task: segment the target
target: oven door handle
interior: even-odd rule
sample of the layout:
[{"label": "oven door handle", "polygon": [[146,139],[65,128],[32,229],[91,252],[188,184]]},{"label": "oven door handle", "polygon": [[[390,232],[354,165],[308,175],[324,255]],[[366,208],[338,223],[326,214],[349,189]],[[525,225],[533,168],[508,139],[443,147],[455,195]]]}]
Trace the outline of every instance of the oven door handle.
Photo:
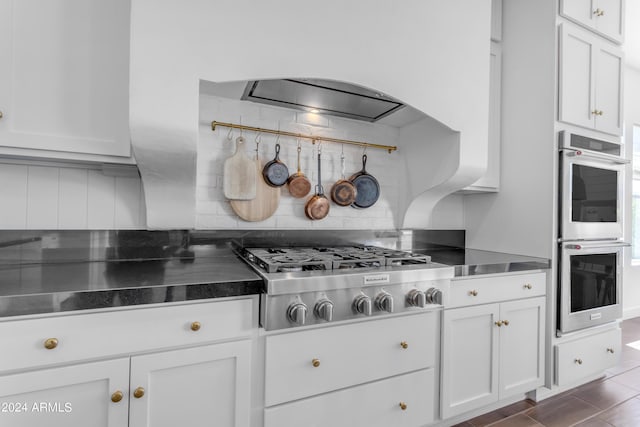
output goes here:
[{"label": "oven door handle", "polygon": [[600,243],[590,242],[588,243],[568,243],[564,244],[564,248],[567,249],[577,250],[586,249],[614,248],[621,247],[630,247],[631,245],[630,243],[622,242],[604,243]]},{"label": "oven door handle", "polygon": [[612,163],[617,164],[629,164],[631,161],[620,157],[586,151],[564,148],[560,150],[568,157],[578,157],[590,159],[595,159]]}]

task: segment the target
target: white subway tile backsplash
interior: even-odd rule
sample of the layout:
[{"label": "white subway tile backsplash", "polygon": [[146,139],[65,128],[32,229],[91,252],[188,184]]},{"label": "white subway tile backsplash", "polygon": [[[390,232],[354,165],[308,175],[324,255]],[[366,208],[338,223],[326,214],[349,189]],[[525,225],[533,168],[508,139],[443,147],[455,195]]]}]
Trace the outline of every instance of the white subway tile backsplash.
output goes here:
[{"label": "white subway tile backsplash", "polygon": [[196,228],[201,229],[223,229],[238,228],[238,222],[237,217],[214,215],[198,215],[196,218]]},{"label": "white subway tile backsplash", "polygon": [[315,113],[301,113],[296,113],[296,122],[302,124],[325,127],[329,127],[330,125],[329,119],[325,116]]},{"label": "white subway tile backsplash", "polygon": [[[205,228],[224,228],[228,227],[263,228],[327,229],[332,228],[396,228],[394,213],[399,209],[397,193],[400,187],[398,172],[401,168],[399,156],[374,149],[365,150],[368,156],[367,171],[373,174],[384,187],[380,199],[374,207],[367,209],[344,208],[332,204],[328,217],[319,221],[309,221],[304,214],[305,202],[314,194],[317,180],[317,155],[319,145],[322,150],[322,184],[328,197],[333,184],[342,177],[340,157],[344,152],[346,179],[362,169],[362,155],[365,151],[362,147],[330,143],[312,144],[310,140],[301,139],[301,169],[312,182],[312,192],[304,199],[294,199],[283,187],[280,204],[273,217],[266,221],[255,223],[250,223],[237,219],[222,193],[222,169],[225,161],[234,151],[234,146],[227,141],[228,128],[219,128],[214,132],[204,123],[200,128],[197,186],[197,226]],[[218,108],[219,117],[213,120],[239,123],[240,117],[245,125],[306,134],[392,145],[398,134],[397,129],[388,126],[302,112],[296,113],[278,107],[258,106],[249,103],[206,96],[201,96],[208,99],[201,101],[201,118],[214,116],[214,108]],[[288,166],[290,174],[297,171],[297,140],[293,138],[262,134],[260,138],[259,157],[263,164],[274,158],[276,141],[281,144],[280,159]],[[253,155],[256,133],[245,132],[248,148]],[[233,130],[234,138],[239,135],[239,131]],[[230,217],[237,220],[227,221],[223,217]],[[215,205],[220,208],[213,214]]]},{"label": "white subway tile backsplash", "polygon": [[296,118],[296,113],[282,108],[272,107],[260,107],[258,119],[261,123],[266,123],[262,126],[257,127],[265,127],[269,126],[274,123],[281,121],[282,122],[294,122]]}]

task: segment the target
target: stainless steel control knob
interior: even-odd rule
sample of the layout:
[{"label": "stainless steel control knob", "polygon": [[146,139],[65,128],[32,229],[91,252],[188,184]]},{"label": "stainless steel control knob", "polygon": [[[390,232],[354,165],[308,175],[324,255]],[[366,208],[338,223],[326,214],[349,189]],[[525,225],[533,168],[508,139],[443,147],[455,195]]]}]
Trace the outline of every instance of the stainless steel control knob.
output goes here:
[{"label": "stainless steel control knob", "polygon": [[332,321],[333,317],[333,309],[334,305],[330,300],[326,299],[322,299],[315,304],[314,311],[315,315],[319,318],[324,320],[328,322]]},{"label": "stainless steel control knob", "polygon": [[356,312],[367,316],[371,316],[372,312],[372,302],[370,297],[364,294],[360,294],[354,298],[353,303],[353,307]]},{"label": "stainless steel control knob", "polygon": [[410,306],[419,307],[424,308],[427,302],[425,293],[417,289],[412,289],[407,295],[407,301]]},{"label": "stainless steel control knob", "polygon": [[304,303],[300,302],[295,302],[297,303],[293,303],[288,307],[287,314],[288,319],[293,323],[300,325],[304,325],[306,321],[307,307]]},{"label": "stainless steel control knob", "polygon": [[442,304],[442,292],[440,289],[436,288],[429,288],[425,293],[427,303],[432,304]]},{"label": "stainless steel control knob", "polygon": [[377,295],[375,302],[378,309],[382,311],[386,311],[393,314],[394,309],[393,296],[387,292],[383,291]]}]

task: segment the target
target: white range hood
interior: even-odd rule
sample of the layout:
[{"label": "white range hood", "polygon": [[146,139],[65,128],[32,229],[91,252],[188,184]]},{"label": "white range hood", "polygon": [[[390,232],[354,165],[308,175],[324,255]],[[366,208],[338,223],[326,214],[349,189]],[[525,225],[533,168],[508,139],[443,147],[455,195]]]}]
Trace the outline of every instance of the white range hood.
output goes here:
[{"label": "white range hood", "polygon": [[402,128],[405,140],[399,148],[407,166],[408,182],[412,182],[404,208],[404,227],[420,227],[441,198],[474,182],[482,174],[486,164],[488,101],[490,0],[417,0],[406,2],[356,0],[348,2],[330,0],[314,7],[290,0],[275,3],[244,0],[182,2],[175,0],[132,0],[130,86],[130,121],[132,144],[144,184],[149,228],[193,228],[195,224],[195,198],[200,80],[217,83],[305,77],[354,84],[390,95],[424,113],[427,119]]}]

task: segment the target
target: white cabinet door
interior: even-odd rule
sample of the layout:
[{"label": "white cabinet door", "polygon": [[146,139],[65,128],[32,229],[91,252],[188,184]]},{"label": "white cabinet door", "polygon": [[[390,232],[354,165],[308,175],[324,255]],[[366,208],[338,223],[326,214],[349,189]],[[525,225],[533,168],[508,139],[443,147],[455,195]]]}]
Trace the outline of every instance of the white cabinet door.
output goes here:
[{"label": "white cabinet door", "polygon": [[595,128],[594,88],[592,84],[592,72],[594,65],[594,47],[591,39],[586,39],[581,35],[585,33],[571,31],[563,24],[561,31],[559,53],[560,57],[559,68],[560,79],[559,86],[559,120],[588,128]]},{"label": "white cabinet door", "polygon": [[220,427],[249,427],[251,374],[251,341],[240,341],[131,357],[130,414],[129,427],[172,427],[179,426],[202,427],[214,425]]},{"label": "white cabinet door", "polygon": [[130,0],[102,0],[0,0],[0,110],[3,116],[0,120],[0,147],[8,147],[78,153],[130,157],[128,125],[128,79]]},{"label": "white cabinet door", "polygon": [[[128,414],[129,358],[81,364],[66,367],[33,371],[25,373],[0,376],[0,424],[4,427],[33,427],[37,426],[58,427],[127,427]],[[118,391],[122,393],[121,401],[113,402],[112,395]]]},{"label": "white cabinet door", "polygon": [[597,5],[596,9],[600,9],[600,13],[597,14],[596,23],[596,30],[603,35],[617,42],[622,42],[624,33],[624,0],[597,0]]},{"label": "white cabinet door", "polygon": [[622,100],[623,64],[621,51],[593,35],[585,31],[563,24],[561,28],[559,55],[560,53],[559,69],[560,73],[559,90],[559,120],[569,123],[619,136],[622,132]]},{"label": "white cabinet door", "polygon": [[624,9],[624,0],[561,0],[560,9],[560,14],[565,17],[617,43],[621,43],[623,39]]},{"label": "white cabinet door", "polygon": [[544,383],[545,315],[545,297],[534,298],[502,303],[500,307],[500,319],[503,323],[500,329],[500,399],[517,394],[533,390]]},{"label": "white cabinet door", "polygon": [[498,349],[499,329],[495,322],[499,320],[499,304],[486,304],[473,307],[445,310],[444,315],[441,402],[443,419],[498,401]]},{"label": "white cabinet door", "polygon": [[596,64],[594,89],[596,106],[599,112],[595,119],[596,129],[610,134],[621,135],[623,118],[622,107],[622,78],[623,66],[622,53],[618,50],[600,42],[596,51]]}]

